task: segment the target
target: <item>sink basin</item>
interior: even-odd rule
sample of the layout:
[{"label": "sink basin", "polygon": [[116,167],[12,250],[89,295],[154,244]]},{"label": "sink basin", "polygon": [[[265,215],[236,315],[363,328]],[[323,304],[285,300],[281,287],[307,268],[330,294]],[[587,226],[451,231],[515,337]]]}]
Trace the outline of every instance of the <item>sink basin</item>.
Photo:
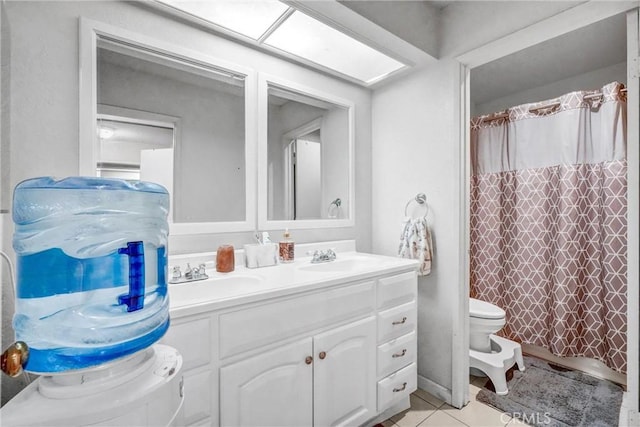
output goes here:
[{"label": "sink basin", "polygon": [[238,293],[247,292],[251,292],[258,289],[263,279],[258,277],[245,275],[233,275],[228,277],[212,278],[206,280],[169,285],[169,292],[170,302],[172,306],[189,304],[227,297]]},{"label": "sink basin", "polygon": [[333,261],[323,263],[309,264],[299,267],[299,270],[321,272],[349,272],[367,269],[376,265],[376,261],[366,257],[356,257],[354,258],[340,259]]}]

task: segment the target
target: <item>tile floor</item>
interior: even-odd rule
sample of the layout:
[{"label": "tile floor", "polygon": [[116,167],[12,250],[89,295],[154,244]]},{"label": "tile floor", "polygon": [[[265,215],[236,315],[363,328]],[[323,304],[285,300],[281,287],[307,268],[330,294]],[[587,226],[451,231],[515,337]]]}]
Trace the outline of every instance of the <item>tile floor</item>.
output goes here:
[{"label": "tile floor", "polygon": [[470,402],[462,409],[457,409],[445,403],[441,400],[424,391],[419,389],[410,396],[411,408],[401,413],[396,415],[381,424],[385,427],[466,427],[485,427],[526,426],[528,425],[476,400],[475,396],[488,379],[485,378],[470,377]]}]

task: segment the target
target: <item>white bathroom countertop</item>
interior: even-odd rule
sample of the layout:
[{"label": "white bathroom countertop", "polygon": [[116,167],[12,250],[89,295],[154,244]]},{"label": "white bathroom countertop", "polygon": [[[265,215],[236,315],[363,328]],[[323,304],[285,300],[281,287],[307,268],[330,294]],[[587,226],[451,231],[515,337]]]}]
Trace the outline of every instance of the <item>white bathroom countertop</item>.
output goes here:
[{"label": "white bathroom countertop", "polygon": [[384,274],[392,274],[417,270],[419,263],[415,260],[350,251],[337,253],[336,260],[324,263],[312,264],[310,256],[298,258],[292,263],[282,263],[274,266],[252,269],[236,265],[235,270],[229,273],[217,273],[214,268],[209,268],[207,272],[209,278],[205,280],[168,285],[170,301],[170,313],[174,318],[203,312],[227,308],[238,305],[325,288],[344,283],[364,280]]}]

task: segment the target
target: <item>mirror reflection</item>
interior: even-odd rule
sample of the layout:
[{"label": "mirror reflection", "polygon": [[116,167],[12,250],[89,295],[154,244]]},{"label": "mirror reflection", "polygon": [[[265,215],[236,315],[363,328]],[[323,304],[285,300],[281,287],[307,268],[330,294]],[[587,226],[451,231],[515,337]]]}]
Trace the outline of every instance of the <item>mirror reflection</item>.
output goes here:
[{"label": "mirror reflection", "polygon": [[[103,114],[98,114],[97,126],[98,140],[98,151],[97,176],[108,178],[117,178],[133,180],[150,180],[149,177],[143,179],[144,175],[153,175],[153,171],[149,171],[149,167],[156,163],[146,160],[146,156],[152,156],[162,153],[169,153],[169,158],[172,163],[174,140],[174,130],[170,122],[164,125],[134,120],[129,117],[119,117]],[[144,172],[140,169],[144,165]],[[102,111],[99,106],[98,111]]]},{"label": "mirror reflection", "polygon": [[97,98],[99,154],[95,168],[98,175],[148,180],[164,184],[172,195],[172,222],[177,223],[240,221],[246,218],[245,193],[245,85],[244,77],[202,64],[142,48],[138,48],[107,40],[99,40],[97,56]]},{"label": "mirror reflection", "polygon": [[270,85],[268,91],[268,220],[344,219],[349,217],[348,206],[350,167],[349,144],[349,108],[286,89]]}]

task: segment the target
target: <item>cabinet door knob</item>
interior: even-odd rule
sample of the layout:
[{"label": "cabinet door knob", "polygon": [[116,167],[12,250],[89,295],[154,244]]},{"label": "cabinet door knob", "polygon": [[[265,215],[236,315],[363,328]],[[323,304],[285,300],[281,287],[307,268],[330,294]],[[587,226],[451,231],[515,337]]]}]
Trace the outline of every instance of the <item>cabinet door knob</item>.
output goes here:
[{"label": "cabinet door knob", "polygon": [[323,358],[324,360],[326,356],[326,352],[323,351],[319,353],[319,358],[323,360]]},{"label": "cabinet door knob", "polygon": [[394,394],[396,392],[400,392],[405,390],[406,388],[407,382],[404,382],[402,386],[398,388],[394,388],[393,390]]},{"label": "cabinet door knob", "polygon": [[401,321],[396,321],[392,322],[392,325],[396,325],[403,324],[406,322],[407,318],[408,317],[403,317]]},{"label": "cabinet door knob", "polygon": [[405,355],[407,351],[408,350],[404,349],[400,352],[392,354],[392,358],[396,358],[405,356]]},{"label": "cabinet door knob", "polygon": [[305,363],[308,365],[312,363],[313,359],[311,356],[307,356],[305,360]]}]

